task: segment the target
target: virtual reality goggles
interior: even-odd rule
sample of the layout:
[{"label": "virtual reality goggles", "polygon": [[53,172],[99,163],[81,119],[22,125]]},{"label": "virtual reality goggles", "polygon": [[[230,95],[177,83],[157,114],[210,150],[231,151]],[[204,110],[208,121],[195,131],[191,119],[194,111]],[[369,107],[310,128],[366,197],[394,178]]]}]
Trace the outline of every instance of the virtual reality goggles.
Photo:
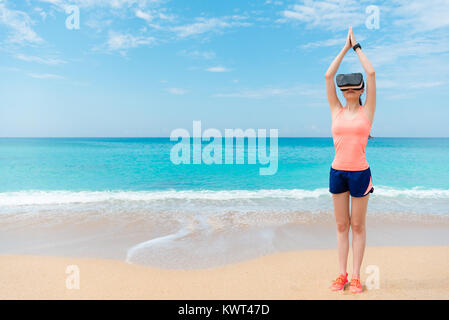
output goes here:
[{"label": "virtual reality goggles", "polygon": [[336,77],[337,86],[343,91],[350,90],[348,89],[356,90],[360,90],[364,88],[363,74],[359,73],[351,73],[349,74],[338,74]]}]

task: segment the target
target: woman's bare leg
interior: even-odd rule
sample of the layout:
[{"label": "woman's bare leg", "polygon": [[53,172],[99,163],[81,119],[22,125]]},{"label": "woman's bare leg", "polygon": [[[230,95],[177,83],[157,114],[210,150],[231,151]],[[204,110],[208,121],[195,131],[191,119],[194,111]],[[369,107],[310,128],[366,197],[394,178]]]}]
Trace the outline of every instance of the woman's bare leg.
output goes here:
[{"label": "woman's bare leg", "polygon": [[336,220],[337,228],[337,243],[339,263],[339,272],[346,275],[348,253],[349,249],[349,229],[350,225],[349,212],[349,191],[343,193],[337,194],[332,194],[334,206],[334,211]]},{"label": "woman's bare leg", "polygon": [[366,242],[366,215],[369,197],[369,194],[363,197],[351,197],[351,216],[350,221],[352,232],[353,240],[352,238],[353,260],[353,276],[360,277],[360,270],[363,258]]}]

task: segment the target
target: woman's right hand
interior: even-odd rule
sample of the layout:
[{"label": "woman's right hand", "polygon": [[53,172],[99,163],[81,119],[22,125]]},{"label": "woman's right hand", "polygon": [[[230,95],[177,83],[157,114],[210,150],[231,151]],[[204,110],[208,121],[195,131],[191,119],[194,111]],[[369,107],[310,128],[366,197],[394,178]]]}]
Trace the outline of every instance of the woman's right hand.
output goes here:
[{"label": "woman's right hand", "polygon": [[344,49],[348,50],[352,48],[351,39],[352,30],[352,26],[350,26],[348,32],[346,39],[346,43],[345,44]]}]

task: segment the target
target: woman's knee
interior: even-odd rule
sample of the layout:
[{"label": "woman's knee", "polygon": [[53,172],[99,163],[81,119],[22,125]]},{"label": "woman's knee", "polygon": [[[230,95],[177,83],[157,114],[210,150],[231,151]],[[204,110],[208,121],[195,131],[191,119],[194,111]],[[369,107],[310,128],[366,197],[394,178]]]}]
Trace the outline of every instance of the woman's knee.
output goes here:
[{"label": "woman's knee", "polygon": [[350,227],[349,221],[345,221],[347,222],[337,222],[337,231],[341,233],[345,233],[349,232],[349,225]]},{"label": "woman's knee", "polygon": [[360,234],[364,232],[365,232],[365,224],[363,223],[358,222],[354,221],[351,221],[351,226],[352,232],[356,234]]}]

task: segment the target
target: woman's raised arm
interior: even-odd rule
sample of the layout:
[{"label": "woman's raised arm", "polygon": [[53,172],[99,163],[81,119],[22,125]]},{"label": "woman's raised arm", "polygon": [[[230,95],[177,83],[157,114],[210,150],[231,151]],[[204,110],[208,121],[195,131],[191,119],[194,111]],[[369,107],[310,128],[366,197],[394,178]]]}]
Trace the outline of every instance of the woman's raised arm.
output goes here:
[{"label": "woman's raised arm", "polygon": [[[366,109],[368,116],[372,124],[376,107],[376,88],[375,71],[372,65],[366,56],[363,52],[361,48],[357,48],[356,52],[363,67],[366,74],[367,81],[366,96],[366,101],[364,105]],[[351,27],[350,33],[351,43],[352,47],[357,44]]]},{"label": "woman's raised arm", "polygon": [[342,61],[344,57],[347,52],[351,47],[350,34],[352,30],[351,27],[348,32],[348,35],[346,39],[346,44],[331,64],[325,74],[326,88],[327,95],[331,112],[332,117],[342,106],[338,98],[335,85],[334,78]]}]

